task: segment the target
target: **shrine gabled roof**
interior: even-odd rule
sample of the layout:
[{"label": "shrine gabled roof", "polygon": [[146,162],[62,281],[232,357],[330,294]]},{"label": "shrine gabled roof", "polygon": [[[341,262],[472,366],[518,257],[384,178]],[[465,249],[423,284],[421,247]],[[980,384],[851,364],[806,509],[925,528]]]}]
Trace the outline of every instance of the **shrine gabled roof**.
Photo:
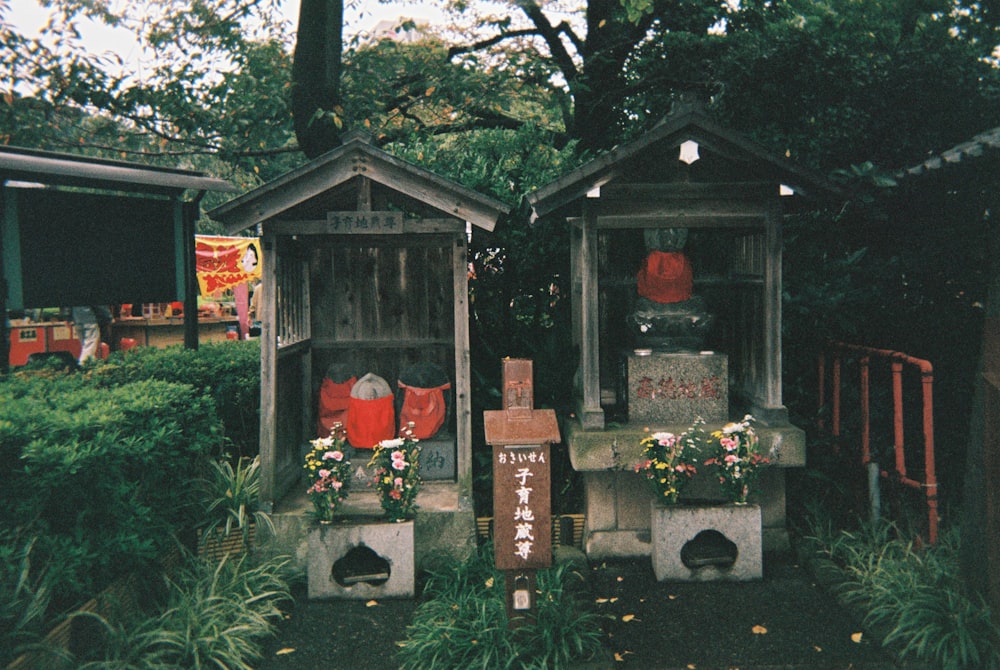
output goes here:
[{"label": "shrine gabled roof", "polygon": [[82,156],[73,154],[14,147],[0,147],[0,183],[15,181],[38,183],[49,185],[83,187],[111,190],[165,194],[175,194],[188,190],[235,191],[235,187],[223,180],[194,171],[150,166],[136,163]]},{"label": "shrine gabled roof", "polygon": [[934,154],[920,163],[899,171],[895,175],[898,179],[920,176],[949,165],[960,164],[963,160],[977,159],[993,153],[1000,149],[1000,127],[996,127],[977,134],[968,140],[960,143],[938,154]]},{"label": "shrine gabled roof", "polygon": [[711,120],[701,109],[696,107],[667,116],[652,129],[634,141],[617,147],[527,195],[527,199],[533,208],[535,217],[541,217],[583,198],[596,189],[617,179],[630,179],[637,166],[644,166],[645,171],[656,170],[672,155],[672,161],[678,161],[678,149],[684,142],[693,141],[707,154],[714,154],[733,164],[741,165],[746,182],[769,182],[774,184],[776,193],[779,185],[790,187],[796,195],[811,196],[820,194],[837,195],[842,190],[831,181],[783,157],[774,155],[748,138]]},{"label": "shrine gabled roof", "polygon": [[444,216],[457,218],[489,231],[493,230],[499,218],[510,210],[505,204],[422,168],[395,157],[371,144],[369,136],[363,133],[349,133],[342,145],[266,184],[209,211],[210,217],[223,223],[228,234],[245,230],[265,221],[287,218],[301,218],[306,210],[315,215],[338,206],[344,209],[355,209],[353,197],[345,199],[344,194],[355,190],[349,187],[364,177],[411,203],[417,203]]}]

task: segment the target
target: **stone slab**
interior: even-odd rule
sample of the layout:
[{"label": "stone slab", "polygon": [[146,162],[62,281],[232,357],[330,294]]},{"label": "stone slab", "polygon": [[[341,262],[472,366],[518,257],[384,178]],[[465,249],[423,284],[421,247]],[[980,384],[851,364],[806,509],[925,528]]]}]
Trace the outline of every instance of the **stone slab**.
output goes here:
[{"label": "stone slab", "polygon": [[[685,505],[661,505],[653,503],[651,507],[652,567],[658,581],[705,581],[720,580],[745,581],[762,579],[763,574],[762,532],[761,509],[758,505],[736,505],[732,504],[705,506]],[[724,542],[733,543],[732,554],[722,553],[732,558],[729,564],[719,564],[705,561],[705,555],[687,556],[684,547],[699,537],[714,545],[720,533]]]},{"label": "stone slab", "polygon": [[[568,449],[572,466],[578,472],[592,472],[610,470],[630,470],[642,460],[641,440],[651,431],[664,431],[680,434],[689,428],[691,422],[687,418],[683,421],[667,422],[651,421],[622,424],[599,430],[588,430],[578,421],[570,419],[565,423],[564,442]],[[805,431],[791,424],[772,425],[756,425],[761,450],[769,459],[773,468],[803,467],[806,463],[806,440]],[[729,420],[738,420],[741,416],[707,423],[704,429],[709,432],[719,429]]]},{"label": "stone slab", "polygon": [[456,476],[456,448],[454,439],[432,439],[421,440],[420,469],[421,476],[424,481],[454,480]]},{"label": "stone slab", "polygon": [[[415,591],[414,521],[396,523],[373,521],[369,523],[335,523],[327,525],[317,525],[310,530],[308,540],[308,598],[370,599],[398,597],[413,597]],[[334,575],[335,564],[357,548],[370,550],[379,559],[373,563],[373,573],[385,569],[388,576],[385,580],[360,581],[355,583],[341,583]]]},{"label": "stone slab", "polygon": [[649,421],[691,423],[697,415],[708,421],[725,420],[729,411],[728,376],[728,355],[712,353],[677,353],[651,352],[646,355],[626,354],[627,401],[629,421]]}]

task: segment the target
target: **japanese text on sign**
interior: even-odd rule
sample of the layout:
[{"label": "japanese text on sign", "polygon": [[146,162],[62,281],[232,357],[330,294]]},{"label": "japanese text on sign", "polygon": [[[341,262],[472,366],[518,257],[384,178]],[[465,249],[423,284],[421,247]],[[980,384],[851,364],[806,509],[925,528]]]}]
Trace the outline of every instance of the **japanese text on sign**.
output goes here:
[{"label": "japanese text on sign", "polygon": [[690,399],[718,399],[722,397],[722,381],[720,377],[714,375],[700,380],[674,380],[673,377],[661,378],[657,383],[647,375],[639,379],[635,391],[635,397],[645,399],[662,399],[667,400]]},{"label": "japanese text on sign", "polygon": [[548,445],[512,448],[494,447],[494,505],[495,511],[494,538],[497,566],[502,569],[519,569],[548,566],[551,562],[551,535],[549,451]]},{"label": "japanese text on sign", "polygon": [[327,212],[328,232],[334,234],[385,234],[402,233],[403,225],[402,212],[384,211],[380,212]]}]

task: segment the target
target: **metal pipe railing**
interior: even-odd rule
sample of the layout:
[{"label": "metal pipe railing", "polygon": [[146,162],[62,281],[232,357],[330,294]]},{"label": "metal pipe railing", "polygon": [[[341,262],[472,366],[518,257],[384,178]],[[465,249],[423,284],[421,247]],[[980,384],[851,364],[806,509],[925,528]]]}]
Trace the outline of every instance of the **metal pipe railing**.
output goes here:
[{"label": "metal pipe railing", "polygon": [[[871,447],[871,371],[872,359],[888,361],[890,365],[892,405],[893,409],[892,437],[894,461],[891,469],[880,469],[881,478],[891,480],[922,493],[926,502],[928,525],[928,543],[936,543],[938,531],[938,486],[935,470],[933,413],[933,368],[930,362],[895,351],[835,342],[829,344],[818,360],[818,400],[821,411],[826,405],[826,378],[827,357],[832,355],[831,403],[830,429],[833,437],[841,438],[841,375],[843,359],[849,354],[856,357],[859,370],[860,449],[862,465],[866,467],[873,461]],[[922,411],[921,426],[924,467],[922,480],[907,474],[904,411],[904,392],[903,375],[905,366],[913,367],[919,372],[921,383],[921,403]],[[826,420],[821,418],[816,422],[821,430],[826,430]],[[878,496],[870,496],[870,500],[878,500]]]}]

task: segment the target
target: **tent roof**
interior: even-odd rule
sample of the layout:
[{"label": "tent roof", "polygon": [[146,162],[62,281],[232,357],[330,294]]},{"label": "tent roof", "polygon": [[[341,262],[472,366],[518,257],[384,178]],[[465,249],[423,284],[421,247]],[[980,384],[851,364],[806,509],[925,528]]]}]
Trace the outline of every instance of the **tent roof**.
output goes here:
[{"label": "tent roof", "polygon": [[202,173],[186,170],[156,167],[135,163],[87,157],[71,154],[12,147],[0,147],[0,182],[19,181],[56,185],[78,186],[91,188],[164,194],[177,194],[187,189],[221,191],[236,191],[235,187],[223,180],[206,176]]}]

